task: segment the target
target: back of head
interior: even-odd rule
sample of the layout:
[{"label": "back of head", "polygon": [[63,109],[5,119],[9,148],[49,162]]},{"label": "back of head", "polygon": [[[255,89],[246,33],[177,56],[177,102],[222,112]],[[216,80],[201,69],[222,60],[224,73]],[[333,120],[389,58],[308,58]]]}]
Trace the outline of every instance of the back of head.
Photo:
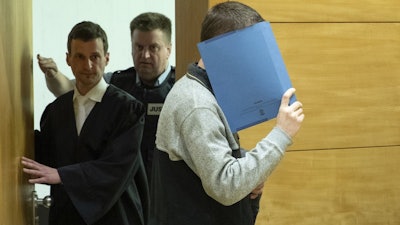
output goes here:
[{"label": "back of head", "polygon": [[94,39],[101,38],[103,42],[104,49],[104,53],[107,53],[108,49],[108,43],[107,36],[105,32],[98,24],[88,21],[84,21],[75,25],[70,32],[68,36],[68,40],[67,45],[68,52],[71,52],[71,43],[73,39],[78,39],[86,42]]},{"label": "back of head", "polygon": [[258,12],[252,8],[248,6],[238,2],[232,1],[217,4],[209,9],[203,21],[201,31],[201,41],[203,41],[228,32],[244,28],[253,24],[264,21],[264,20]]},{"label": "back of head", "polygon": [[132,20],[130,24],[130,28],[131,36],[135,29],[145,32],[152,31],[158,29],[159,29],[164,33],[166,38],[168,42],[171,42],[171,22],[169,18],[162,14],[154,12],[147,12],[139,15]]}]

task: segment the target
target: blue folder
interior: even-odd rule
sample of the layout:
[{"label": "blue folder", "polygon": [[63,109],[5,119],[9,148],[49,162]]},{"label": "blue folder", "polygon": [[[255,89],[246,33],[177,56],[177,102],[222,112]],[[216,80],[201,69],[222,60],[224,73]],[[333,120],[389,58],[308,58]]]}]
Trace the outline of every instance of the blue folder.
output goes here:
[{"label": "blue folder", "polygon": [[[199,43],[197,45],[202,59],[203,59],[209,79],[218,103],[223,111],[226,117],[232,132],[236,132],[249,127],[274,118],[277,116],[282,96],[284,92],[292,86],[291,82],[274,36],[269,22],[261,22],[240,30],[230,32]],[[297,98],[293,96],[290,102],[294,102]]]}]

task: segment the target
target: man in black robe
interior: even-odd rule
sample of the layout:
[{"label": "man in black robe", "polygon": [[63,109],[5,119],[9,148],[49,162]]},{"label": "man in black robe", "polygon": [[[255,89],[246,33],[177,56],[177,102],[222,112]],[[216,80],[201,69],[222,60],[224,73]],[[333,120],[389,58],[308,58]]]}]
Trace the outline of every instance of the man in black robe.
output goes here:
[{"label": "man in black robe", "polygon": [[106,84],[102,77],[109,60],[107,37],[103,29],[98,25],[91,22],[81,22],[74,26],[68,37],[68,46],[67,61],[76,79],[74,90],[66,93],[47,106],[41,118],[40,131],[36,131],[35,140],[35,160],[22,157],[23,171],[31,176],[30,183],[41,183],[50,184],[53,203],[50,209],[49,220],[49,225],[114,224],[120,225],[147,224],[149,195],[147,181],[143,163],[140,153],[140,147],[143,129],[144,115],[144,108],[141,102],[117,87]]}]

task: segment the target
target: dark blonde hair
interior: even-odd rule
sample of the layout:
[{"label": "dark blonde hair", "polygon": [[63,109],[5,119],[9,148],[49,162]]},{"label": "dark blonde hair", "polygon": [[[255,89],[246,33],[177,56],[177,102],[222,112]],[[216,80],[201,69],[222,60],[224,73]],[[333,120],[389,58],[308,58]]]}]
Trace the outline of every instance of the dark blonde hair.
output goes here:
[{"label": "dark blonde hair", "polygon": [[154,30],[159,29],[164,33],[166,38],[168,42],[171,42],[171,22],[169,18],[162,14],[154,12],[147,12],[139,15],[132,20],[130,24],[130,28],[131,36],[135,29],[142,31],[146,31],[145,32]]}]

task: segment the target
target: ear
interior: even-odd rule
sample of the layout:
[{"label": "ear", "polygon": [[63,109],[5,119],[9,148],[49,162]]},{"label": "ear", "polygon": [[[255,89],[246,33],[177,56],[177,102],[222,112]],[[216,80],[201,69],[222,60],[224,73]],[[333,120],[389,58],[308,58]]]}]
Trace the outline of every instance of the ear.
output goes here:
[{"label": "ear", "polygon": [[108,65],[109,61],[110,54],[108,51],[105,55],[105,59],[106,61],[105,65]]},{"label": "ear", "polygon": [[70,62],[70,55],[67,51],[66,56],[66,61],[69,67],[70,65],[71,67]]},{"label": "ear", "polygon": [[166,46],[167,50],[168,54],[167,53],[167,58],[169,58],[171,53],[172,46],[171,42],[170,44],[168,44],[167,48]]}]

